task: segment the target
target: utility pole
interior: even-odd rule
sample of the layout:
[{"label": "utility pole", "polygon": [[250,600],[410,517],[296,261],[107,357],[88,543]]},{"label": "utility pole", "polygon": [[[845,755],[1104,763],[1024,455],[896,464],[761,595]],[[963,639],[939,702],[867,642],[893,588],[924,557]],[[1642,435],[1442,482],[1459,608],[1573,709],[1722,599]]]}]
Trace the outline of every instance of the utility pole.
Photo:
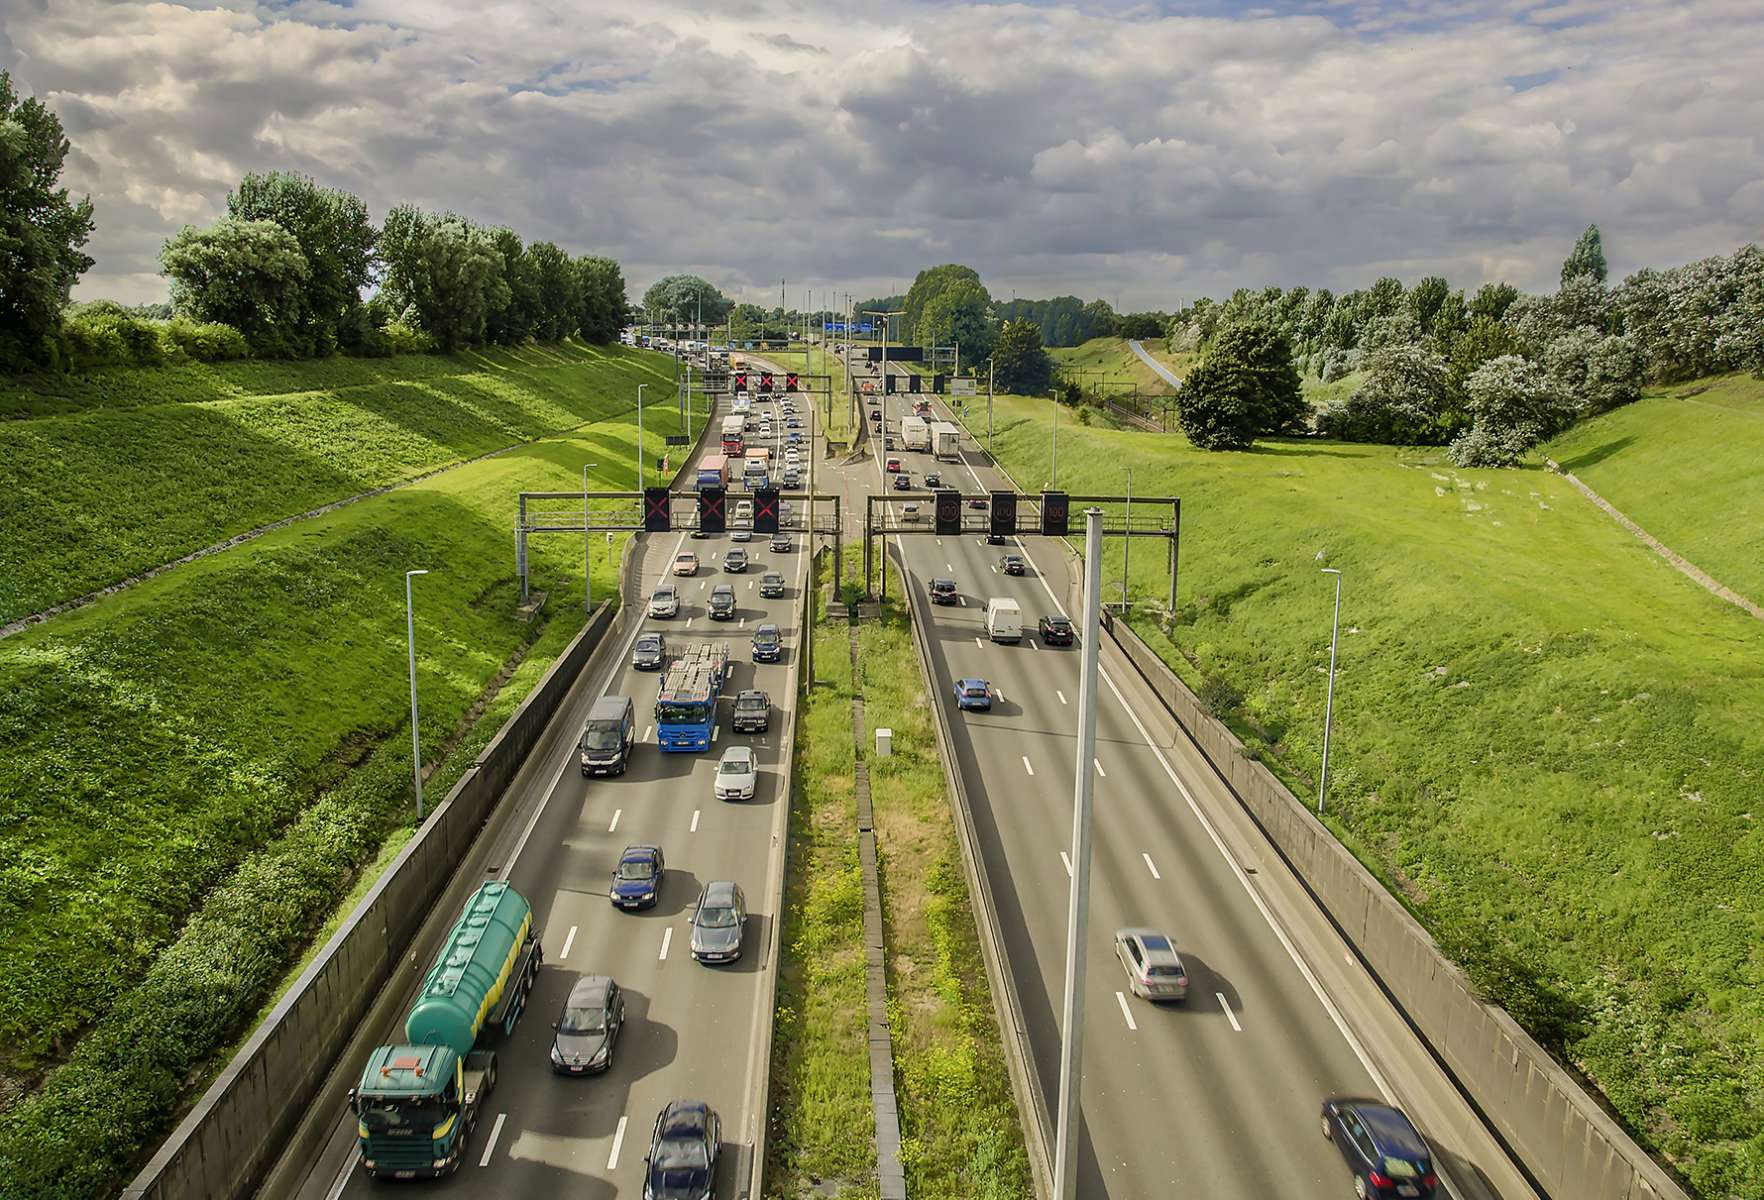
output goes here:
[{"label": "utility pole", "polygon": [[1126,469],[1127,480],[1126,495],[1126,530],[1123,541],[1122,612],[1126,613],[1129,607],[1130,567],[1130,550],[1132,542],[1131,515],[1132,489],[1132,469],[1129,465]]},{"label": "utility pole", "polygon": [[1067,964],[1062,1009],[1062,1060],[1058,1086],[1054,1200],[1076,1200],[1077,1136],[1081,1126],[1081,1080],[1086,941],[1091,869],[1091,828],[1095,749],[1101,581],[1102,511],[1093,506],[1086,510],[1085,605],[1082,615],[1082,646],[1072,843],[1073,870],[1067,921]]},{"label": "utility pole", "polygon": [[1057,490],[1057,411],[1059,406],[1057,385],[1054,390],[1050,407],[1051,427],[1051,458],[1050,471],[1051,477],[1050,488]]},{"label": "utility pole", "polygon": [[427,569],[415,569],[405,572],[407,600],[407,639],[411,716],[411,732],[413,756],[413,774],[416,802],[417,819],[420,825],[424,818],[424,803],[418,719],[418,705],[414,650],[414,624],[412,590],[412,577],[429,573]]},{"label": "utility pole", "polygon": [[585,610],[591,613],[593,609],[591,591],[591,553],[592,547],[591,534],[588,528],[590,524],[588,475],[591,468],[597,467],[598,463],[583,463],[583,494],[585,549]]},{"label": "utility pole", "polygon": [[644,490],[644,461],[646,452],[644,443],[643,422],[643,391],[647,387],[647,383],[640,383],[636,386],[638,391],[637,412],[637,420],[639,436],[637,446],[637,468],[638,488],[640,492]]},{"label": "utility pole", "polygon": [[1323,568],[1322,573],[1335,575],[1335,595],[1330,664],[1327,689],[1326,712],[1318,807],[1319,817],[1324,812],[1332,719],[1333,691],[1336,669],[1341,588],[1341,570],[1332,568]]},{"label": "utility pole", "polygon": [[995,375],[995,363],[989,359],[988,403],[987,410],[987,429],[988,451],[989,458],[993,456],[993,406]]}]

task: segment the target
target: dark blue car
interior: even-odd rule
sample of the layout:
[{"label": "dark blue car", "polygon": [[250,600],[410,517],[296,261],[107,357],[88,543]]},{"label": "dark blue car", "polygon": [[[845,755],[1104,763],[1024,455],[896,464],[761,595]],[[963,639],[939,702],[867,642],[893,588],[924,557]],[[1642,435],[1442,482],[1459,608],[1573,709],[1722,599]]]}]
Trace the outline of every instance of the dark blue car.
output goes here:
[{"label": "dark blue car", "polygon": [[713,1194],[717,1161],[720,1149],[720,1122],[714,1110],[702,1100],[673,1100],[658,1114],[648,1153],[645,1158],[644,1200],[708,1200]]},{"label": "dark blue car", "polygon": [[1403,1112],[1377,1100],[1347,1097],[1328,1097],[1322,1103],[1321,1122],[1323,1135],[1336,1145],[1353,1174],[1356,1194],[1361,1197],[1400,1198],[1404,1200],[1423,1200],[1434,1195],[1438,1184],[1428,1145]]},{"label": "dark blue car", "polygon": [[656,903],[665,875],[665,862],[661,847],[652,845],[633,845],[625,848],[615,869],[609,890],[610,899],[615,906],[625,910],[651,907]]},{"label": "dark blue car", "polygon": [[956,681],[954,685],[954,692],[959,710],[990,710],[992,703],[992,696],[987,680],[976,678],[964,678]]}]

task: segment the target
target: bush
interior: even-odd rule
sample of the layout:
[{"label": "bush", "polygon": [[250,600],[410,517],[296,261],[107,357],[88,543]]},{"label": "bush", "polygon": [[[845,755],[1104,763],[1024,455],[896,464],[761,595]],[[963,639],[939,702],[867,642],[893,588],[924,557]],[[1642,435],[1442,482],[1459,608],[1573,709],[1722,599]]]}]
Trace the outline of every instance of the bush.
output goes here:
[{"label": "bush", "polygon": [[124,365],[157,365],[166,362],[167,353],[160,339],[158,323],[133,314],[111,300],[69,306],[64,312],[62,334],[68,367],[79,370]]},{"label": "bush", "polygon": [[180,355],[191,360],[203,362],[231,361],[248,358],[249,348],[243,335],[231,326],[216,322],[201,322],[180,315],[164,323],[160,331],[162,340],[174,355]]},{"label": "bush", "polygon": [[388,354],[414,354],[435,352],[436,346],[434,338],[425,331],[401,321],[387,323],[380,331]]}]

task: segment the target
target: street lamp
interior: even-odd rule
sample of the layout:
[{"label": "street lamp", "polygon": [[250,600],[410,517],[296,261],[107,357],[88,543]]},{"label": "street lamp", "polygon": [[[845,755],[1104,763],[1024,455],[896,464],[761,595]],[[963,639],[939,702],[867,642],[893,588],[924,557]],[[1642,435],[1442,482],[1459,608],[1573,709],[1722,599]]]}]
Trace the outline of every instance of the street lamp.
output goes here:
[{"label": "street lamp", "polygon": [[588,475],[590,468],[598,468],[598,463],[584,463],[583,468],[584,539],[585,551],[585,610],[592,613],[591,584],[591,552]]},{"label": "street lamp", "polygon": [[1051,435],[1051,456],[1050,473],[1051,477],[1050,488],[1057,491],[1057,413],[1059,404],[1057,383],[1051,392],[1052,400],[1050,407]]},{"label": "street lamp", "polygon": [[414,649],[414,622],[411,579],[415,576],[428,574],[427,569],[415,569],[405,572],[407,608],[407,639],[411,716],[411,732],[413,755],[413,772],[418,820],[420,825],[424,817],[424,804],[418,720],[418,704]]},{"label": "street lamp", "polygon": [[1335,595],[1330,664],[1327,689],[1326,712],[1318,806],[1319,817],[1323,813],[1326,793],[1328,764],[1332,718],[1333,690],[1336,669],[1341,589],[1341,570],[1332,568],[1322,568],[1322,573],[1335,575]]},{"label": "street lamp", "polygon": [[637,423],[639,436],[637,447],[637,473],[640,492],[644,490],[644,460],[645,454],[643,424],[643,391],[647,387],[647,383],[640,383],[636,386],[638,391],[637,412]]}]

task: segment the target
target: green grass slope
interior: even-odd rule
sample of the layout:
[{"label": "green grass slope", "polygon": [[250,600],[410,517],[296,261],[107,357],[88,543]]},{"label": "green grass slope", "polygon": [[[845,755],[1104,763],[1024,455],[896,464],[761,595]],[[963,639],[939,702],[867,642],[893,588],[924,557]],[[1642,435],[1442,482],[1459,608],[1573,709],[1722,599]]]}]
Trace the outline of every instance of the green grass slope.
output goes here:
[{"label": "green grass slope", "polygon": [[[1764,626],[1692,584],[1543,468],[1462,471],[1437,452],[1326,442],[1272,442],[1246,453],[1202,454],[1182,440],[1062,426],[1059,481],[1072,490],[1120,491],[1130,463],[1136,494],[1177,493],[1184,499],[1180,612],[1173,646],[1146,616],[1135,620],[1146,636],[1301,796],[1314,793],[1319,763],[1333,592],[1323,564],[1344,571],[1340,670],[1331,757],[1331,822],[1490,994],[1597,1083],[1631,1129],[1664,1153],[1708,1196],[1764,1196],[1764,813]],[[1049,457],[1044,402],[1012,399],[998,403],[997,452],[1025,487],[1039,486]],[[1168,593],[1164,556],[1141,545],[1133,556],[1133,595],[1154,603]],[[1108,544],[1105,580],[1119,578],[1121,545]]]},{"label": "green grass slope", "polygon": [[[1168,383],[1134,354],[1126,338],[1103,337],[1092,339],[1075,347],[1051,348],[1049,352],[1059,369],[1084,372],[1082,378],[1087,389],[1092,385],[1098,371],[1102,371],[1111,391],[1117,390],[1123,385],[1137,384],[1141,393],[1167,394],[1172,391]],[[1193,356],[1167,353],[1162,338],[1141,341],[1146,351],[1181,378],[1191,368]]]},{"label": "green grass slope", "polygon": [[1764,487],[1759,478],[1764,462],[1764,382],[1741,373],[1648,390],[1641,401],[1582,422],[1543,450],[1661,541],[1730,588],[1764,605]]},{"label": "green grass slope", "polygon": [[565,345],[442,357],[338,358],[306,363],[229,363],[111,370],[85,379],[12,380],[1,384],[0,430],[0,624],[111,584],[215,542],[361,492],[393,484],[486,452],[561,431],[632,406],[638,383],[649,382],[657,395],[672,388],[672,360],[637,350]]}]

